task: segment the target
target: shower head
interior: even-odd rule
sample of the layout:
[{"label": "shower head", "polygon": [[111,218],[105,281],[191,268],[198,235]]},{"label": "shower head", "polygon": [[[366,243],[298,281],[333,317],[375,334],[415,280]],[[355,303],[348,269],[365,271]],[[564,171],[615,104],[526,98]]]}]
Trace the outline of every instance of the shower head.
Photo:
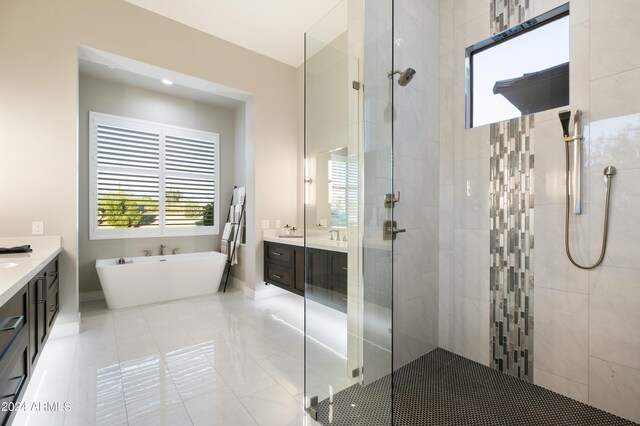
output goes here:
[{"label": "shower head", "polygon": [[416,73],[416,71],[412,68],[408,68],[403,71],[397,70],[394,71],[389,73],[389,78],[392,78],[394,74],[400,74],[400,76],[398,80],[398,82],[402,87],[407,86],[410,81],[412,80]]},{"label": "shower head", "polygon": [[563,130],[563,135],[565,138],[569,137],[569,125],[571,114],[571,110],[564,110],[559,112],[559,119],[560,119]]},{"label": "shower head", "polygon": [[412,80],[416,73],[416,71],[412,68],[408,68],[403,72],[402,72],[398,81],[398,82],[401,86],[405,86]]}]

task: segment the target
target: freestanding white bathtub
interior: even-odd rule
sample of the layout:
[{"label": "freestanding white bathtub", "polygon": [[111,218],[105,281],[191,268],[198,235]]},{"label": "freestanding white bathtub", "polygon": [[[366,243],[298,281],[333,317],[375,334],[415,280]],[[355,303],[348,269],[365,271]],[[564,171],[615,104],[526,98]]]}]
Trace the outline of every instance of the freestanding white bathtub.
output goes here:
[{"label": "freestanding white bathtub", "polygon": [[127,264],[118,264],[118,259],[102,259],[96,260],[96,268],[108,306],[111,310],[213,293],[218,291],[228,255],[217,252],[199,252],[170,255],[126,258]]}]

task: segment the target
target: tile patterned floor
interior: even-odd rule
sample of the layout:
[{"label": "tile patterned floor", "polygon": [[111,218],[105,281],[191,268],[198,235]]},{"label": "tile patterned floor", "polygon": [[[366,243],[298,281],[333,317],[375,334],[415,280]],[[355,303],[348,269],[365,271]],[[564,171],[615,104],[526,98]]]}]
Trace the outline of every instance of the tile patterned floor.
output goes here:
[{"label": "tile patterned floor", "polygon": [[318,404],[318,421],[324,425],[375,426],[390,425],[392,416],[391,409],[393,399],[393,423],[400,426],[622,426],[634,426],[634,423],[508,375],[442,349],[438,348],[394,372],[393,377],[387,376],[366,386],[354,385],[334,395],[333,401],[325,400]]},{"label": "tile patterned floor", "polygon": [[77,336],[51,340],[47,344],[24,397],[24,402],[71,402],[71,411],[48,412],[42,411],[18,412],[13,425],[155,425],[295,426],[316,424],[303,411],[303,298],[288,294],[257,301],[250,300],[237,290],[226,293],[134,308],[109,311],[103,301],[86,303],[82,307],[81,333]]}]

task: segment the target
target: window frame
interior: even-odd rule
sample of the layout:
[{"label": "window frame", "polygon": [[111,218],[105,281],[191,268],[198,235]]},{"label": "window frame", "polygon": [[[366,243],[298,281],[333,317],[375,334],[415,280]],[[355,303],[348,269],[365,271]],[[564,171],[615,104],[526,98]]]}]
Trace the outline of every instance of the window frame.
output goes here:
[{"label": "window frame", "polygon": [[470,46],[466,48],[465,53],[465,128],[468,129],[481,126],[473,126],[473,55],[496,46],[526,33],[542,27],[550,23],[570,15],[570,3],[566,3],[542,14],[514,26]]},{"label": "window frame", "polygon": [[[89,111],[89,236],[89,240],[126,239],[165,237],[219,235],[220,231],[220,179],[220,137],[218,133],[204,131],[133,118]],[[158,176],[159,181],[158,200],[158,227],[152,228],[98,228],[98,199],[97,190],[99,170],[104,170],[105,166],[98,166],[98,128],[100,124],[126,128],[159,134],[159,164],[158,171],[152,170],[140,170],[134,167],[129,168],[117,167],[117,171],[133,171],[151,176]],[[214,147],[214,171],[213,175],[214,183],[214,226],[198,226],[186,228],[166,228],[166,177],[203,177],[195,172],[182,172],[167,170],[166,166],[165,139],[168,134],[172,136],[212,140]]]}]

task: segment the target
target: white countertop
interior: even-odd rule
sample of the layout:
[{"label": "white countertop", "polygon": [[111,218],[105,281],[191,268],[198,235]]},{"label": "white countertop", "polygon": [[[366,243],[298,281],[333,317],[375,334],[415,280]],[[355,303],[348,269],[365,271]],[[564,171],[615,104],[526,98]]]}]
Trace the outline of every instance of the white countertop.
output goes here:
[{"label": "white countertop", "polygon": [[30,245],[33,251],[29,253],[7,254],[0,254],[0,305],[4,304],[14,295],[52,260],[62,251],[62,240],[60,236],[28,236],[26,237],[0,237],[0,247],[5,248],[26,245]]},{"label": "white countertop", "polygon": [[[338,252],[347,253],[347,242],[332,240],[328,238],[307,238],[307,247],[310,248],[320,249]],[[302,247],[305,245],[305,237],[292,238],[290,237],[268,236],[263,236],[263,240],[265,241]]]}]

